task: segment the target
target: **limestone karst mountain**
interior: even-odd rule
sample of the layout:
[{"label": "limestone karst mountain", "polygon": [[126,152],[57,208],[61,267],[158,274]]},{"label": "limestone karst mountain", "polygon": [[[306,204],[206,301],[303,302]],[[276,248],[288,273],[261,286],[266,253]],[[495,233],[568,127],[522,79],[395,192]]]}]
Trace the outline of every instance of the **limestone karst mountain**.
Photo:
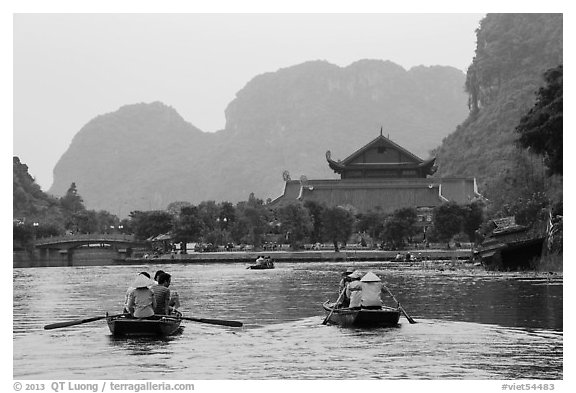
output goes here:
[{"label": "limestone karst mountain", "polygon": [[447,66],[417,67],[407,70],[389,61],[362,60],[343,68],[324,61],[313,61],[256,76],[240,91],[226,109],[226,129],[213,133],[205,133],[183,119],[174,109],[160,102],[127,105],[112,113],[101,115],[90,121],[77,133],[69,147],[54,169],[54,183],[48,192],[61,196],[74,181],[88,209],[103,209],[125,217],[130,210],[164,208],[172,201],[186,201],[197,203],[203,200],[232,201],[246,200],[251,192],[261,199],[273,198],[281,194],[283,185],[282,172],[287,169],[294,179],[306,174],[308,178],[335,177],[326,163],[325,152],[331,150],[333,159],[342,159],[378,135],[382,126],[385,135],[422,158],[427,158],[429,153],[466,118],[468,97],[464,90],[465,76],[462,71]]}]

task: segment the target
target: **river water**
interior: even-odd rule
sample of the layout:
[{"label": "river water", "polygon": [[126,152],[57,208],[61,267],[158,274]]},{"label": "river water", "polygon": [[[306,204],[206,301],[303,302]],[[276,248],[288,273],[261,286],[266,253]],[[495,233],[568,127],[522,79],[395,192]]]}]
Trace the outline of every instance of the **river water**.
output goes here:
[{"label": "river water", "polygon": [[[376,262],[336,263],[277,263],[274,270],[248,270],[245,264],[191,264],[13,269],[13,379],[223,380],[310,379],[434,379],[563,379],[563,282],[561,276],[529,273],[493,273],[474,268],[459,267],[438,269],[417,265],[407,268]],[[112,337],[104,320],[53,330],[42,330],[45,324],[121,312],[125,289],[139,271],[146,270],[152,274],[160,268],[172,274],[172,288],[178,291],[185,316],[243,321],[242,329],[184,321],[181,333],[164,339],[138,338],[119,339]],[[399,327],[362,330],[321,324],[325,316],[321,304],[328,299],[335,300],[341,271],[351,265],[363,271],[371,270],[380,276],[417,324],[410,324],[403,316]]]}]

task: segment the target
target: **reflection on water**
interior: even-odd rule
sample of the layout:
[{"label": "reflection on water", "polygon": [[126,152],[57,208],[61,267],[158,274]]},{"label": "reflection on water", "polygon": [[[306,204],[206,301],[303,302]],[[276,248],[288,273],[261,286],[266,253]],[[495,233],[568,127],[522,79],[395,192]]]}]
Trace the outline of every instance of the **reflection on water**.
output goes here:
[{"label": "reflection on water", "polygon": [[[410,324],[402,317],[400,327],[362,330],[323,325],[322,302],[336,297],[339,274],[347,266],[339,263],[296,263],[278,264],[275,270],[247,270],[243,264],[214,264],[14,269],[14,378],[29,379],[403,379],[561,379],[563,359],[562,332],[562,279],[518,274],[500,275],[473,270],[440,271],[421,269],[387,269],[385,263],[355,263],[356,268],[376,271],[418,324]],[[161,339],[112,337],[104,321],[47,331],[41,329],[45,324],[118,312],[121,308],[126,287],[136,273],[145,269],[152,273],[161,268],[173,274],[172,287],[179,292],[185,315],[243,321],[244,328],[231,328],[185,321],[181,334]]]}]

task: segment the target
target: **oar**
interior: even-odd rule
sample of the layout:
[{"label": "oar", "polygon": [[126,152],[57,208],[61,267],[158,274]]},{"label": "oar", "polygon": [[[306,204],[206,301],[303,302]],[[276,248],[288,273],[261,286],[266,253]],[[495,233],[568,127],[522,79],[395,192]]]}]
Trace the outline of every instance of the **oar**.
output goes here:
[{"label": "oar", "polygon": [[321,324],[326,325],[329,319],[332,315],[341,298],[344,294],[346,290],[346,287],[345,287],[340,294],[336,302],[333,306],[331,311]]},{"label": "oar", "polygon": [[203,323],[218,325],[234,327],[242,327],[243,323],[238,321],[220,320],[216,319],[196,318],[190,317],[186,317],[182,316],[181,319],[186,320]]},{"label": "oar", "polygon": [[[103,316],[95,317],[84,319],[71,321],[54,323],[44,326],[44,330],[49,330],[59,328],[77,325],[91,322],[103,319],[107,317],[107,315]],[[111,317],[115,317],[120,316],[125,314],[119,314],[110,316]]]},{"label": "oar", "polygon": [[404,315],[411,325],[412,324],[416,323],[416,321],[410,317],[398,301],[389,289],[384,285],[383,286],[391,296],[393,299],[398,305],[398,307]]}]

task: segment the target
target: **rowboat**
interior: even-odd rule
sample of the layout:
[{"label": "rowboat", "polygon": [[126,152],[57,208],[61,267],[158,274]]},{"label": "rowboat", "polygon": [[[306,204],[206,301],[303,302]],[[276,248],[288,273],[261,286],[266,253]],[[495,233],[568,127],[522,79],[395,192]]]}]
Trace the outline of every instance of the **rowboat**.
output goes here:
[{"label": "rowboat", "polygon": [[275,267],[273,262],[271,261],[273,260],[266,260],[258,262],[256,264],[248,266],[247,269],[259,270],[264,269],[274,269]]},{"label": "rowboat", "polygon": [[247,269],[258,270],[269,269],[273,269],[275,268],[272,262],[271,264],[271,261],[269,265],[251,265],[247,267]]},{"label": "rowboat", "polygon": [[176,314],[174,315],[156,315],[148,319],[140,319],[125,315],[107,316],[106,318],[108,326],[112,335],[117,336],[166,336],[174,334],[179,330],[181,321],[181,315]]},{"label": "rowboat", "polygon": [[397,326],[400,316],[402,310],[398,307],[396,308],[384,306],[380,309],[361,309],[339,308],[334,308],[334,304],[327,301],[323,303],[323,307],[329,317],[328,322],[345,327],[386,327]]}]

